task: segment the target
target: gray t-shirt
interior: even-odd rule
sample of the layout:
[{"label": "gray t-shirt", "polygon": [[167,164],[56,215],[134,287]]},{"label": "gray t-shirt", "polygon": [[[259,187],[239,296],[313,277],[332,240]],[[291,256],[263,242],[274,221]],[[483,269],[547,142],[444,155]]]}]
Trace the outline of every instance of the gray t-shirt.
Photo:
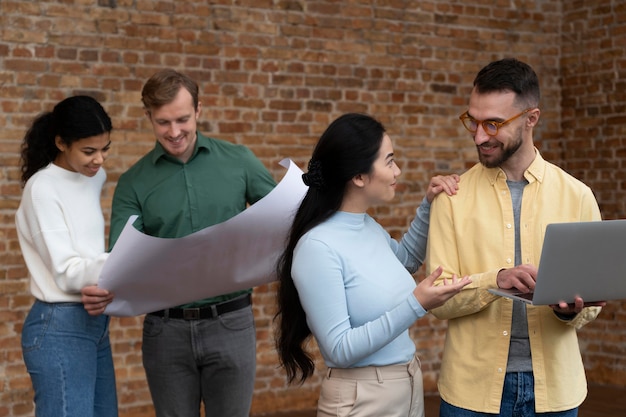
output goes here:
[{"label": "gray t-shirt", "polygon": [[[513,318],[512,322],[510,346],[507,367],[507,372],[528,372],[532,371],[532,365],[531,354],[528,331],[528,325],[526,311],[526,304],[521,301],[513,300]],[[526,180],[520,181],[511,181],[507,180],[507,184],[511,193],[513,207],[515,228],[515,266],[522,264],[520,236],[520,217],[522,196],[524,188],[528,183]]]}]

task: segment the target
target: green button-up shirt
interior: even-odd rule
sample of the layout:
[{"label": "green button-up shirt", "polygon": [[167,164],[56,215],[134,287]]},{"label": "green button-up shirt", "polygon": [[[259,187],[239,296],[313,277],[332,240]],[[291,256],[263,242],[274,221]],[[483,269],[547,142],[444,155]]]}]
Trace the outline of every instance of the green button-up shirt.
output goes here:
[{"label": "green button-up shirt", "polygon": [[[248,204],[253,204],[271,191],[275,185],[273,177],[249,149],[243,146],[204,136],[198,132],[195,149],[190,159],[185,163],[167,154],[157,141],[155,148],[143,157],[120,177],[113,197],[109,239],[109,248],[113,247],[130,216],[139,215],[133,226],[151,236],[166,238],[180,238],[205,228],[225,221],[245,210]],[[186,304],[185,307],[195,307],[227,300],[252,290],[246,290]]]}]

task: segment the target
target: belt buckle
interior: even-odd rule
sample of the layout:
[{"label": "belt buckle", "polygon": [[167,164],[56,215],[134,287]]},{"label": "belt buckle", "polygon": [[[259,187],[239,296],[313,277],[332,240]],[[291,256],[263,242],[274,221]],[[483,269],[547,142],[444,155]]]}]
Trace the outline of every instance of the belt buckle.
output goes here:
[{"label": "belt buckle", "polygon": [[183,309],[183,319],[188,320],[196,320],[200,318],[200,309],[198,308],[187,308]]}]

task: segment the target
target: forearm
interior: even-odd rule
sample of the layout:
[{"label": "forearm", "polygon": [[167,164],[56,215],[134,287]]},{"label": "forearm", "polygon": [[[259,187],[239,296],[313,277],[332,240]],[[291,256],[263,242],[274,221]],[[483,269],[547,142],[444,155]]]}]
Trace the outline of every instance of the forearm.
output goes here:
[{"label": "forearm", "polygon": [[[419,318],[425,315],[425,311],[411,294],[407,299],[394,308],[384,313],[380,316],[359,326],[351,325],[349,315],[336,326],[317,326],[317,320],[313,319],[312,331],[315,335],[321,348],[335,365],[341,367],[349,367],[380,350],[394,340],[404,332]],[[310,312],[315,316],[315,312]]]},{"label": "forearm", "polygon": [[555,313],[556,316],[565,324],[573,327],[578,330],[586,325],[596,319],[600,312],[602,308],[600,307],[585,307],[580,313],[569,315],[571,316]]},{"label": "forearm", "polygon": [[120,181],[115,191],[112,203],[112,210],[109,233],[109,251],[113,248],[126,224],[131,216],[136,215],[140,216],[140,218],[133,223],[138,230],[143,230],[143,225],[141,215],[141,208],[134,193],[130,190],[129,186]]},{"label": "forearm", "polygon": [[[445,304],[429,311],[436,317],[443,320],[458,318],[480,312],[499,297],[492,294],[487,290],[496,287],[496,279],[498,270],[488,272],[470,275],[472,282],[468,285],[458,294],[446,302]],[[444,278],[443,274],[436,282],[441,285]],[[444,269],[447,278],[451,278],[452,274]]]},{"label": "forearm", "polygon": [[71,294],[76,294],[80,293],[83,287],[90,285],[96,284],[103,266],[108,256],[106,252],[94,258],[90,259],[75,257],[68,259],[64,262],[60,262],[57,266],[53,267],[55,272],[54,277],[56,283],[59,288],[66,293]]},{"label": "forearm", "polygon": [[392,247],[397,257],[410,273],[414,273],[424,263],[426,256],[427,244],[429,227],[430,205],[425,197],[421,204],[416,210],[416,214],[410,225],[408,230],[403,236],[401,240],[396,247]]}]

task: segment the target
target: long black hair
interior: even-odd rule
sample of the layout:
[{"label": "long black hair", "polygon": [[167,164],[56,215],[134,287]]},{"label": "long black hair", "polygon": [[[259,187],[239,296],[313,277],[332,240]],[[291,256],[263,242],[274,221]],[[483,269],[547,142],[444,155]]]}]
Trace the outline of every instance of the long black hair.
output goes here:
[{"label": "long black hair", "polygon": [[365,114],[350,113],[341,116],[332,122],[321,136],[313,152],[308,171],[302,178],[309,188],[295,215],[287,241],[287,245],[277,264],[277,273],[279,282],[278,295],[278,310],[275,317],[278,321],[276,344],[280,362],[285,369],[290,383],[300,375],[299,381],[303,383],[314,372],[314,361],[304,347],[311,334],[291,273],[294,249],[300,238],[307,232],[328,218],[340,208],[348,182],[357,175],[370,173],[378,156],[385,130],[380,122]]},{"label": "long black hair", "polygon": [[81,95],[67,98],[58,103],[52,111],[38,115],[25,135],[21,149],[21,161],[22,181],[23,185],[31,176],[54,160],[60,151],[57,147],[55,141],[57,136],[68,146],[81,139],[99,135],[112,130],[112,123],[110,118],[98,101],[88,96]]}]

